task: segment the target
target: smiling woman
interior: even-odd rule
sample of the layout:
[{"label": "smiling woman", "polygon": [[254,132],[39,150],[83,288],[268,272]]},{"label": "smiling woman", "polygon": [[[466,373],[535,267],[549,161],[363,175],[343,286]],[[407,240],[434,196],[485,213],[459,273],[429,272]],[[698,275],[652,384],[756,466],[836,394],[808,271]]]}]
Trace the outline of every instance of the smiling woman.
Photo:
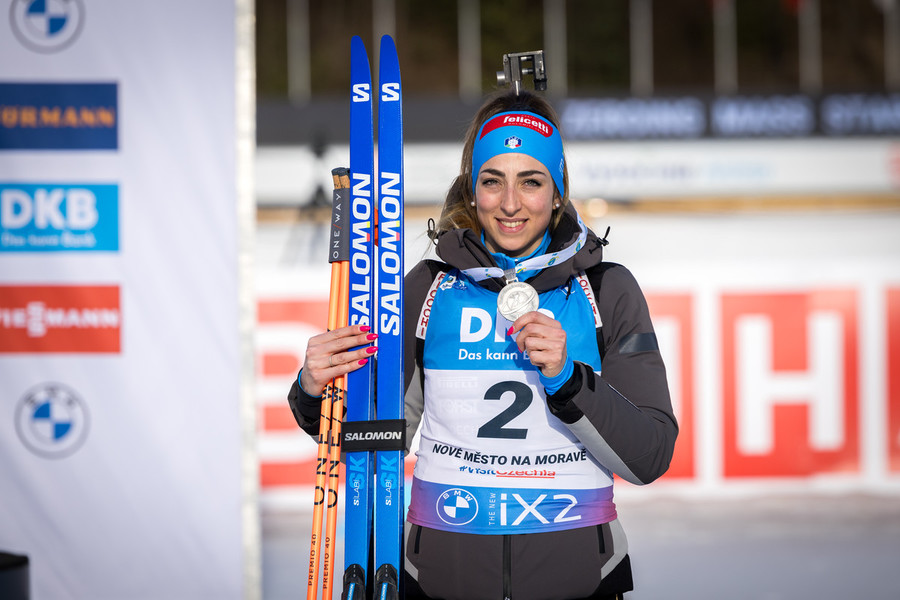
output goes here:
[{"label": "smiling woman", "polygon": [[483,165],[476,182],[476,197],[475,204],[478,220],[482,227],[485,237],[485,245],[492,252],[502,252],[511,257],[518,257],[532,253],[540,244],[549,225],[553,202],[558,195],[546,168],[537,160],[525,154],[501,154],[492,158]]},{"label": "smiling woman", "polygon": [[[603,241],[591,232],[568,201],[568,178],[563,144],[555,111],[542,97],[523,91],[492,96],[477,113],[466,135],[460,172],[448,191],[438,225],[429,233],[439,260],[421,260],[405,278],[405,411],[408,441],[420,433],[408,520],[405,597],[409,599],[460,599],[504,597],[513,600],[615,599],[632,589],[630,558],[613,499],[614,474],[634,484],[647,484],[667,471],[677,433],[663,365],[644,296],[627,268],[602,261]],[[371,351],[372,336],[353,325],[310,338],[303,369],[288,398],[299,425],[309,432],[316,432],[323,382],[338,368],[351,371]]]}]

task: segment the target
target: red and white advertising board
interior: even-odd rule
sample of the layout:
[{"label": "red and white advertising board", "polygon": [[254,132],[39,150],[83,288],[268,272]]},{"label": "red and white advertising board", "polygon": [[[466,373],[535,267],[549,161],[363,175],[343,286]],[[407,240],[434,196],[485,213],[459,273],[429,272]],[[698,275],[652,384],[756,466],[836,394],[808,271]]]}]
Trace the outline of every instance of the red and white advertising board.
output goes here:
[{"label": "red and white advertising board", "polygon": [[[635,274],[647,297],[667,371],[671,396],[680,427],[675,456],[667,474],[657,483],[638,491],[623,483],[623,493],[732,493],[819,489],[900,491],[900,243],[891,232],[900,230],[900,214],[811,216],[804,214],[769,215],[748,219],[730,216],[673,219],[608,216],[601,224],[614,227],[609,259],[627,265]],[[317,266],[285,272],[264,260],[259,280],[258,367],[263,505],[282,506],[306,500],[314,471],[315,443],[297,427],[284,399],[301,363],[307,337],[323,330],[327,300],[327,271]],[[426,250],[413,222],[408,225],[408,263],[416,261]],[[844,253],[826,262],[820,259],[840,231]],[[678,252],[665,251],[669,230],[677,231]],[[260,240],[276,240],[277,235],[263,227],[259,232]],[[767,231],[764,245],[759,243],[759,229]]]}]

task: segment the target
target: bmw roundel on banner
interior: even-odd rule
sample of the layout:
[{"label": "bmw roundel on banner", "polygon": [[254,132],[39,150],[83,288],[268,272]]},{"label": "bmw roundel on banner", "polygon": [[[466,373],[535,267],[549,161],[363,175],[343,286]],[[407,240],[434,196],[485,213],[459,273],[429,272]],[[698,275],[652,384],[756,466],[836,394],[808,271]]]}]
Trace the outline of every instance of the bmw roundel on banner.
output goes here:
[{"label": "bmw roundel on banner", "polygon": [[16,429],[22,443],[34,454],[47,458],[63,458],[72,454],[84,443],[88,436],[89,426],[89,416],[87,405],[77,393],[67,386],[57,383],[45,383],[29,390],[18,403],[16,410]]},{"label": "bmw roundel on banner", "polygon": [[36,52],[51,53],[60,51],[71,45],[79,36],[83,28],[86,15],[83,0],[13,0],[10,10],[10,25],[15,35],[24,46]]}]

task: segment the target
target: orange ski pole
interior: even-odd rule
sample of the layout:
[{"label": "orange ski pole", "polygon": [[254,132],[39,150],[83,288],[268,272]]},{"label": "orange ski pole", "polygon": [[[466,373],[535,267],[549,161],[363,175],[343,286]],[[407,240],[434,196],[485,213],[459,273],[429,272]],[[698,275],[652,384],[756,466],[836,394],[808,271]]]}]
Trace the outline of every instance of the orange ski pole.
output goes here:
[{"label": "orange ski pole", "polygon": [[[331,421],[328,468],[328,503],[326,509],[326,529],[323,558],[323,600],[331,600],[333,583],[334,551],[338,513],[338,490],[340,479],[341,436],[347,376],[342,375],[334,379],[334,390],[331,402]],[[345,327],[348,323],[349,295],[349,260],[340,261],[341,281],[338,306],[338,327]],[[333,173],[335,184],[349,193],[350,186],[349,173],[337,174]]]},{"label": "orange ski pole", "polygon": [[[321,406],[315,486],[307,591],[307,600],[317,600],[320,563],[324,557],[323,590],[323,600],[332,600],[330,595],[333,564],[333,549],[336,526],[340,454],[340,435],[345,383],[345,376],[340,376],[326,386]],[[331,273],[327,327],[329,331],[346,325],[348,308],[348,283],[349,262],[337,247],[344,241],[342,209],[344,200],[349,198],[349,172],[345,167],[332,170],[335,188],[329,254]],[[323,548],[322,533],[323,513],[327,510],[327,523]]]}]

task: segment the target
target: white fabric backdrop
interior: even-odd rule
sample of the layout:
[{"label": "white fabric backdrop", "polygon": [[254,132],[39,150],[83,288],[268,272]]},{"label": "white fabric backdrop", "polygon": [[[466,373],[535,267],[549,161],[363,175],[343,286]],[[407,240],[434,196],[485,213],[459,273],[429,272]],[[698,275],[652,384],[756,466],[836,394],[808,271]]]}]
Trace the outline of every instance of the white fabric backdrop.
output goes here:
[{"label": "white fabric backdrop", "polygon": [[[28,183],[49,188],[111,184],[118,187],[118,251],[0,251],[0,336],[24,335],[14,330],[15,314],[26,306],[14,302],[22,286],[61,286],[71,308],[85,297],[77,291],[83,285],[118,288],[119,349],[91,353],[54,351],[53,347],[0,350],[0,550],[29,555],[33,598],[240,598],[243,588],[238,248],[236,205],[235,3],[213,1],[118,2],[113,0],[46,3],[80,20],[80,29],[64,49],[35,51],[26,36],[40,37],[40,15],[26,13],[38,3],[9,0],[0,7],[0,83],[113,83],[117,85],[118,150],[0,150],[0,184],[14,188]],[[72,424],[67,436],[81,436],[68,452],[54,454],[53,442],[44,439],[46,454],[29,446],[47,425],[35,411],[45,397],[28,403],[29,393],[58,383],[78,398],[67,414],[55,414],[56,424]],[[66,399],[49,402],[53,411],[66,413]],[[69,328],[70,335],[92,335],[91,328]]]}]

